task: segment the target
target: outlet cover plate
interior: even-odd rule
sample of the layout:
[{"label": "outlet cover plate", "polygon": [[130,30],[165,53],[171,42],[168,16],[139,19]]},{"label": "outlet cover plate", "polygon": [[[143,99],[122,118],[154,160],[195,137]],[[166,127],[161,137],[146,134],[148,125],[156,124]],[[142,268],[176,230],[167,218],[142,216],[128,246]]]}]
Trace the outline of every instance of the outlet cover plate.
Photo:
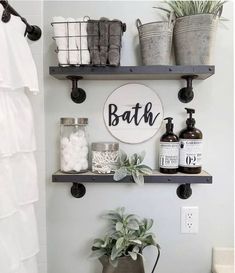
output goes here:
[{"label": "outlet cover plate", "polygon": [[198,233],[199,229],[199,211],[198,207],[194,206],[195,207],[181,207],[181,233],[188,233],[193,234]]}]

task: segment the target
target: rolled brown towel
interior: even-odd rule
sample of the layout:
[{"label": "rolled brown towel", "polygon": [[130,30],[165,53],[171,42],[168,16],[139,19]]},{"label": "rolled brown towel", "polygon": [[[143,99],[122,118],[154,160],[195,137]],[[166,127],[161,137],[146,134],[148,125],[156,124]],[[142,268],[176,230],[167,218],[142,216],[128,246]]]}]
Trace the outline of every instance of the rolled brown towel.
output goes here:
[{"label": "rolled brown towel", "polygon": [[91,64],[96,65],[100,65],[100,61],[99,42],[99,21],[97,20],[88,20],[87,25],[87,32],[88,48],[90,52]]},{"label": "rolled brown towel", "polygon": [[100,36],[99,40],[100,52],[100,61],[101,65],[106,65],[108,60],[108,56],[109,38],[109,22],[107,18],[101,18],[99,22],[99,28]]},{"label": "rolled brown towel", "polygon": [[108,60],[110,65],[116,66],[120,65],[120,51],[121,45],[122,27],[122,22],[118,20],[114,20],[109,23],[109,45]]}]

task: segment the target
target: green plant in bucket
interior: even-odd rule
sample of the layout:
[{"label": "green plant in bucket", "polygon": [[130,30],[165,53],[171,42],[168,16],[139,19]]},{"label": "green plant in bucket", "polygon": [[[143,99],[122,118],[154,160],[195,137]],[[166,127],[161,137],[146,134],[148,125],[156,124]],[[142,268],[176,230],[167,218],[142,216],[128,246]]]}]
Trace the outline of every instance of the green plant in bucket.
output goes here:
[{"label": "green plant in bucket", "polygon": [[164,7],[153,7],[162,10],[168,13],[169,15],[172,11],[173,12],[176,18],[198,14],[213,14],[216,16],[221,17],[223,9],[223,5],[228,1],[164,1],[169,7],[169,9]]}]

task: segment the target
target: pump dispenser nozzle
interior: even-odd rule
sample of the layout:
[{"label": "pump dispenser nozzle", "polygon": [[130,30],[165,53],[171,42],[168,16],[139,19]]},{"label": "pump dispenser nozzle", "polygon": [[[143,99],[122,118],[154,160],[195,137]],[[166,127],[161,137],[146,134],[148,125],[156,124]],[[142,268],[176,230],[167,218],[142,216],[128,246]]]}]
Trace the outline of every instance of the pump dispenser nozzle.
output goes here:
[{"label": "pump dispenser nozzle", "polygon": [[194,127],[195,123],[196,123],[194,117],[193,119],[192,114],[196,113],[195,112],[195,109],[187,108],[185,108],[185,109],[189,115],[189,117],[186,121],[187,126],[192,127]]},{"label": "pump dispenser nozzle", "polygon": [[168,117],[163,120],[167,120],[168,121],[166,125],[166,129],[167,133],[172,132],[173,132],[173,128],[174,126],[172,122],[173,118],[169,117]]}]

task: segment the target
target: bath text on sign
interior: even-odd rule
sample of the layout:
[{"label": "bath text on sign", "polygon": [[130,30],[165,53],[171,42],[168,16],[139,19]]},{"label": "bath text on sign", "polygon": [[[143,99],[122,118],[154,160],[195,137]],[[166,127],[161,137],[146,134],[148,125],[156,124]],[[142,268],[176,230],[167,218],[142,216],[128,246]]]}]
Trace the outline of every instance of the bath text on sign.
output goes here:
[{"label": "bath text on sign", "polygon": [[119,124],[120,120],[125,121],[129,124],[133,123],[137,126],[141,123],[142,119],[144,123],[148,123],[150,125],[148,126],[153,126],[157,118],[160,114],[160,113],[155,114],[151,111],[152,107],[152,104],[153,103],[149,102],[145,105],[144,109],[144,113],[140,116],[140,111],[143,107],[138,103],[128,111],[124,111],[122,114],[118,113],[118,106],[115,104],[109,104],[109,109],[108,113],[109,117],[109,126],[116,126]]}]

